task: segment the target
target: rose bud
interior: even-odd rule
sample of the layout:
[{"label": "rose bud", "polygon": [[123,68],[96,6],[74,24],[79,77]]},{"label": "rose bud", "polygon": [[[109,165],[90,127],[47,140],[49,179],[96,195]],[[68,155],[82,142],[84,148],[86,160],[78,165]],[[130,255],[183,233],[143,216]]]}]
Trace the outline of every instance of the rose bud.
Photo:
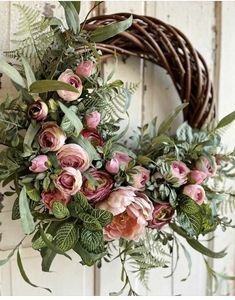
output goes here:
[{"label": "rose bud", "polygon": [[58,152],[57,153],[57,159],[59,160],[60,164],[63,168],[68,167],[72,167],[72,168],[80,170],[81,172],[85,171],[89,168],[90,162],[88,154],[82,147],[76,144],[67,144],[63,146],[62,146]]},{"label": "rose bud", "polygon": [[128,186],[126,187],[120,187],[112,192],[110,194],[104,201],[100,202],[96,205],[96,208],[108,211],[110,211],[114,216],[111,224],[107,225],[104,229],[104,236],[105,240],[111,240],[123,238],[123,239],[130,240],[138,241],[144,234],[145,228],[147,225],[149,220],[151,220],[153,211],[153,204],[145,194],[135,190],[133,187]]},{"label": "rose bud", "polygon": [[34,173],[40,173],[44,172],[49,168],[46,165],[46,164],[48,161],[48,157],[45,155],[40,155],[36,157],[30,162],[32,163],[30,167],[29,166],[29,170],[33,172]]},{"label": "rose bud", "polygon": [[120,164],[119,164],[118,160],[113,158],[114,159],[110,159],[112,160],[106,162],[105,167],[106,170],[111,174],[117,174],[119,171]]},{"label": "rose bud", "polygon": [[113,156],[113,158],[117,160],[119,163],[120,167],[126,168],[131,160],[132,160],[128,155],[127,153],[116,151]]},{"label": "rose bud", "polygon": [[47,122],[43,124],[42,127],[41,131],[39,133],[38,141],[40,146],[45,149],[47,149],[50,151],[57,151],[64,145],[66,138],[65,134],[61,128],[54,122]]},{"label": "rose bud", "polygon": [[154,210],[152,215],[152,219],[149,221],[148,226],[150,228],[156,228],[160,230],[162,227],[170,222],[176,210],[167,203],[162,203],[164,204],[157,204],[154,206]]},{"label": "rose bud", "polygon": [[81,135],[86,139],[90,141],[93,146],[102,146],[104,145],[104,141],[100,134],[96,131],[98,130],[92,129],[84,129],[81,131]]},{"label": "rose bud", "polygon": [[37,100],[30,105],[28,109],[28,115],[31,119],[40,121],[46,119],[48,112],[48,107],[45,102],[38,100]]},{"label": "rose bud", "polygon": [[99,112],[95,111],[94,112],[88,113],[85,114],[85,122],[87,127],[90,128],[96,129],[96,128],[100,122],[100,118],[101,116]]},{"label": "rose bud", "polygon": [[71,195],[75,195],[78,191],[80,191],[82,184],[82,176],[79,170],[77,170],[71,167],[67,167],[63,169],[63,170],[58,176],[54,182],[55,185],[58,190],[60,190],[61,193],[67,197]]},{"label": "rose bud", "polygon": [[61,81],[71,85],[77,89],[77,92],[73,92],[64,90],[58,90],[57,92],[58,94],[63,100],[68,102],[77,100],[80,96],[83,88],[81,80],[78,76],[74,74],[72,70],[68,69],[60,75],[58,79],[58,81]]},{"label": "rose bud", "polygon": [[210,177],[215,176],[217,168],[216,162],[214,157],[212,157],[210,161],[205,157],[203,156],[199,158],[199,159],[196,163],[196,169],[205,173],[206,173],[206,175]]},{"label": "rose bud", "polygon": [[207,177],[207,176],[204,172],[197,170],[192,170],[189,174],[188,176],[190,183],[197,184],[201,184]]},{"label": "rose bud", "polygon": [[93,69],[94,65],[94,63],[90,60],[86,60],[88,61],[85,61],[79,64],[76,68],[75,73],[80,76],[85,77],[90,77],[92,74]]},{"label": "rose bud", "polygon": [[190,185],[186,185],[183,190],[183,194],[187,195],[189,197],[195,201],[196,201],[198,205],[199,205],[203,204],[206,198],[205,192],[202,186],[196,184],[192,184]]},{"label": "rose bud", "polygon": [[145,187],[146,182],[149,180],[150,176],[150,171],[141,166],[136,166],[131,170],[135,170],[139,172],[131,175],[131,179],[132,177],[133,182],[132,186],[137,189],[139,190],[143,190]]},{"label": "rose bud", "polygon": [[66,196],[59,191],[59,190],[56,189],[52,191],[44,191],[41,193],[42,201],[48,209],[52,209],[53,203],[56,202],[60,202],[64,204],[65,206],[69,203],[70,199],[70,196]]},{"label": "rose bud", "polygon": [[84,176],[83,183],[81,190],[81,191],[92,203],[96,203],[106,198],[112,189],[113,187],[113,181],[111,177],[106,171],[93,169],[89,169],[87,172],[93,177],[96,182],[95,185]]},{"label": "rose bud", "polygon": [[190,172],[190,170],[186,165],[186,164],[180,161],[172,161],[170,165],[170,172],[167,174],[163,174],[166,181],[170,182],[173,186],[178,187],[186,183],[187,181],[187,176]]}]

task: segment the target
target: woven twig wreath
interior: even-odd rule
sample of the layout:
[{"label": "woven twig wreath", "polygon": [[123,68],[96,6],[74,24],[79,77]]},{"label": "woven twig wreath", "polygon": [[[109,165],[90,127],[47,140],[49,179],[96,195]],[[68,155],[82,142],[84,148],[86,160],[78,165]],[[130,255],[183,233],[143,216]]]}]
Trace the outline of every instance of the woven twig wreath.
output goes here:
[{"label": "woven twig wreath", "polygon": [[[216,114],[216,107],[213,92],[213,86],[211,82],[207,65],[203,57],[192,45],[185,35],[178,29],[155,18],[146,16],[133,15],[133,25],[126,31],[104,42],[96,44],[96,48],[102,50],[104,57],[112,56],[115,52],[123,56],[136,56],[147,60],[164,68],[171,77],[181,99],[185,103],[189,103],[188,107],[184,109],[184,120],[187,120],[190,125],[195,128],[200,128],[206,121],[208,122],[215,118]],[[131,15],[127,13],[119,13],[117,14],[96,16],[86,21],[85,30],[92,31],[98,27],[127,19]]]}]

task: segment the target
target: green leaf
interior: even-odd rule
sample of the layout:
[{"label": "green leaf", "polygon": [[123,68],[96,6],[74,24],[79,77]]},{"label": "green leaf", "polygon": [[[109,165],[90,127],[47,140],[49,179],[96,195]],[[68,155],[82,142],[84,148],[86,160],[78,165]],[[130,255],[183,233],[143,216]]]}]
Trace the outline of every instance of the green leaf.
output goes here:
[{"label": "green leaf", "polygon": [[216,130],[217,130],[228,125],[234,121],[235,119],[235,111],[231,113],[226,116],[220,120],[216,128]]},{"label": "green leaf", "polygon": [[79,15],[80,7],[77,1],[73,6],[72,1],[59,1],[59,2],[63,7],[64,8],[66,21],[69,28],[75,34],[79,33],[80,27]]},{"label": "green leaf", "polygon": [[89,204],[87,199],[83,193],[79,192],[74,195],[74,199],[79,205],[83,211],[86,211],[92,207]]},{"label": "green leaf", "polygon": [[15,220],[20,219],[19,203],[19,199],[18,196],[13,205],[11,218],[13,219],[11,220]]},{"label": "green leaf", "polygon": [[124,31],[130,27],[131,25],[132,27],[133,18],[131,15],[128,19],[118,22],[116,22],[112,24],[97,28],[98,29],[94,30],[90,37],[90,40],[94,42],[101,42],[106,40]]},{"label": "green leaf", "polygon": [[101,231],[92,231],[85,228],[82,228],[81,230],[81,234],[80,238],[81,244],[85,249],[89,251],[94,252],[98,249],[103,248],[103,232]]},{"label": "green leaf", "polygon": [[56,254],[57,253],[52,250],[48,248],[42,248],[40,251],[40,252],[42,259],[41,265],[42,269],[42,271],[47,272],[49,272],[50,268],[51,265],[56,255]]},{"label": "green leaf", "polygon": [[91,209],[91,207],[88,202],[87,198],[81,193],[80,192],[75,195],[74,194],[73,200],[68,204],[68,208],[70,212],[71,216],[77,218],[79,214],[79,213],[84,212]]},{"label": "green leaf", "polygon": [[36,201],[36,202],[40,200],[41,198],[41,196],[39,192],[34,186],[35,185],[33,185],[29,183],[27,183],[26,185],[25,183],[26,193],[28,196],[32,201]]},{"label": "green leaf", "polygon": [[21,58],[25,73],[27,81],[28,87],[31,86],[32,83],[36,81],[36,79],[32,69],[27,59],[26,58],[22,56]]},{"label": "green leaf", "polygon": [[78,214],[78,218],[83,222],[84,229],[85,228],[92,231],[102,230],[102,227],[98,220],[93,216],[87,213],[83,212]]},{"label": "green leaf", "polygon": [[22,77],[18,71],[4,60],[3,58],[0,58],[0,72],[4,73],[6,75],[14,82],[24,88],[26,88],[25,82],[24,81]]},{"label": "green leaf", "polygon": [[164,133],[167,133],[171,128],[173,123],[180,112],[187,106],[188,106],[188,103],[184,103],[184,104],[179,105],[172,114],[169,115],[160,125],[158,131],[158,135],[160,135]]},{"label": "green leaf", "polygon": [[81,1],[73,1],[70,3],[72,3],[76,10],[78,14],[80,13],[81,5]]},{"label": "green leaf", "polygon": [[17,264],[22,277],[26,283],[27,283],[33,287],[37,288],[41,288],[46,290],[51,293],[52,292],[49,288],[41,287],[36,285],[31,282],[26,274],[24,269],[23,266],[19,251],[19,250],[18,248],[17,255]]},{"label": "green leaf", "polygon": [[100,223],[102,226],[103,227],[111,223],[112,221],[113,216],[111,212],[103,210],[97,209],[93,209],[91,213],[91,215],[97,219]]},{"label": "green leaf", "polygon": [[25,185],[20,192],[19,201],[19,208],[21,219],[21,223],[23,228],[23,232],[28,235],[29,234],[30,234],[34,231],[35,227],[35,223],[34,223],[32,214],[31,213],[29,208],[29,204],[26,192],[26,190]]},{"label": "green leaf", "polygon": [[31,147],[35,137],[38,132],[40,128],[40,126],[41,125],[37,124],[34,126],[31,124],[30,124],[27,130],[25,135],[23,144],[24,146],[24,155],[29,156],[31,155],[32,148]]},{"label": "green leaf", "polygon": [[30,92],[33,93],[43,93],[61,90],[64,90],[73,92],[77,93],[77,89],[72,86],[72,85],[65,83],[61,81],[55,80],[40,80],[36,81],[30,85]]},{"label": "green leaf", "polygon": [[[44,241],[41,236],[39,238],[32,242],[32,247],[34,250],[38,250],[48,246],[46,244]],[[53,238],[51,234],[47,233],[46,232],[46,236],[49,241],[52,242]]]},{"label": "green leaf", "polygon": [[86,249],[81,246],[80,242],[78,242],[73,248],[73,249],[81,258],[84,265],[91,266],[93,265],[105,255],[105,252],[100,253],[96,254],[86,250]]},{"label": "green leaf", "polygon": [[62,219],[69,216],[70,215],[69,211],[67,207],[63,205],[63,203],[56,201],[55,201],[52,206],[52,212],[55,217],[59,219]]},{"label": "green leaf", "polygon": [[193,132],[191,126],[189,126],[187,122],[185,122],[177,129],[176,133],[177,139],[180,141],[187,141],[188,143],[192,143],[193,139]]},{"label": "green leaf", "polygon": [[65,115],[70,121],[73,125],[75,129],[75,131],[74,135],[77,136],[78,136],[83,128],[83,125],[78,116],[71,110],[65,106],[65,105],[58,101],[59,105],[61,109]]},{"label": "green leaf", "polygon": [[90,141],[86,139],[81,135],[79,137],[75,138],[72,139],[79,145],[88,153],[90,161],[91,163],[94,160],[99,160],[100,158],[100,157],[95,148],[90,142]]},{"label": "green leaf", "polygon": [[78,239],[78,236],[77,231],[74,224],[70,222],[62,224],[62,225],[57,232],[56,237],[56,244],[58,248],[65,252],[73,248]]},{"label": "green leaf", "polygon": [[15,252],[19,247],[22,243],[23,240],[21,240],[8,255],[7,258],[0,260],[0,266],[2,266],[8,262],[13,256]]}]

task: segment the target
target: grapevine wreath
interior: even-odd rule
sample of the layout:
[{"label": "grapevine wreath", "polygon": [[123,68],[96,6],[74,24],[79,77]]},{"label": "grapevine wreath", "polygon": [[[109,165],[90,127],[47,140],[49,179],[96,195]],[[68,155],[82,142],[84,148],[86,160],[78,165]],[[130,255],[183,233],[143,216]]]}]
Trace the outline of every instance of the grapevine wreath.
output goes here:
[{"label": "grapevine wreath", "polygon": [[[234,193],[225,182],[234,177],[235,153],[226,151],[221,144],[221,133],[235,118],[234,112],[216,122],[216,109],[212,86],[207,66],[203,58],[179,30],[155,18],[124,13],[92,17],[79,24],[80,2],[60,1],[65,11],[66,24],[56,17],[45,17],[32,8],[21,4],[16,5],[20,13],[19,30],[16,34],[16,50],[5,52],[5,58],[1,58],[0,71],[9,77],[17,90],[17,98],[9,95],[0,103],[0,142],[3,146],[0,155],[0,179],[3,187],[8,188],[4,195],[14,197],[12,220],[21,219],[22,229],[26,236],[32,235],[32,248],[40,253],[42,260],[42,270],[48,273],[56,255],[63,255],[69,258],[70,251],[76,252],[83,265],[91,266],[95,264],[99,267],[116,259],[121,259],[123,288],[120,293],[127,291],[129,295],[135,295],[126,265],[130,263],[132,270],[145,285],[149,269],[169,266],[169,259],[173,250],[173,245],[177,245],[176,252],[181,246],[191,265],[186,245],[200,252],[204,257],[223,258],[226,251],[214,252],[200,242],[201,237],[216,230],[219,225],[224,230],[228,227],[233,227],[230,220],[222,213],[225,206],[232,203]],[[130,138],[125,137],[128,126],[122,132],[120,125],[123,118],[128,119],[128,108],[131,95],[138,88],[138,84],[125,84],[120,80],[112,80],[115,69],[105,78],[101,73],[101,62],[110,56],[117,58],[121,56],[138,56],[164,68],[171,77],[182,101],[181,105],[156,128],[156,118],[149,124],[137,129]],[[6,263],[17,251],[17,262],[23,278],[32,285],[24,270],[19,250],[23,239],[0,265]],[[184,121],[173,135],[169,132],[179,112],[183,112]],[[205,259],[208,269],[215,277],[221,275],[212,270]],[[178,238],[185,238],[185,245]]]}]

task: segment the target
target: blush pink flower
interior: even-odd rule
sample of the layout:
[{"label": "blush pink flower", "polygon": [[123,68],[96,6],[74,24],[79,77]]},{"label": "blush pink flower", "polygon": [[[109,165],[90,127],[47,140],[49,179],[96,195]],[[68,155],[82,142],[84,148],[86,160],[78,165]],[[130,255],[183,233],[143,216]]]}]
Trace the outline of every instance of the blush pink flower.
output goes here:
[{"label": "blush pink flower", "polygon": [[199,158],[199,159],[196,163],[196,169],[205,173],[206,173],[206,175],[210,177],[215,176],[217,169],[217,167],[216,162],[214,157],[212,157],[210,161],[204,156],[203,156]]},{"label": "blush pink flower", "polygon": [[80,146],[76,144],[67,144],[61,147],[59,151],[57,153],[57,158],[63,168],[67,167],[71,167],[75,169],[79,170],[82,172],[86,171],[89,167],[90,163],[88,153]]},{"label": "blush pink flower", "polygon": [[154,210],[152,215],[152,219],[149,222],[147,227],[155,229],[153,228],[161,229],[162,227],[170,222],[175,212],[175,209],[168,204],[170,203],[163,203],[161,204],[157,204],[154,206]]},{"label": "blush pink flower", "polygon": [[81,132],[81,135],[86,139],[90,141],[93,146],[102,146],[104,145],[104,141],[102,137],[98,132],[96,129],[88,128],[87,129],[83,129]]},{"label": "blush pink flower", "polygon": [[93,69],[94,65],[94,63],[90,60],[86,60],[88,61],[85,61],[81,63],[77,66],[75,71],[77,75],[84,77],[90,77],[92,74]]},{"label": "blush pink flower", "polygon": [[50,151],[57,151],[64,145],[66,138],[66,136],[61,128],[54,122],[47,122],[42,125],[42,128],[39,134],[38,140],[39,144],[42,148],[47,149]]},{"label": "blush pink flower", "polygon": [[46,165],[46,164],[48,161],[48,157],[45,155],[40,155],[36,157],[31,161],[31,167],[30,165],[29,170],[33,172],[34,173],[40,173],[44,172],[49,168]]},{"label": "blush pink flower", "polygon": [[200,184],[206,179],[207,175],[207,174],[201,171],[197,170],[193,170],[189,173],[188,177],[190,182],[194,184]]},{"label": "blush pink flower", "polygon": [[95,111],[94,112],[88,113],[85,114],[85,122],[87,127],[90,128],[96,129],[96,128],[100,122],[100,120],[101,116],[99,112]]},{"label": "blush pink flower", "polygon": [[42,201],[48,209],[52,209],[53,203],[56,202],[60,202],[64,204],[65,206],[69,203],[70,199],[70,196],[66,196],[59,191],[59,190],[56,189],[52,191],[44,191],[41,193]]},{"label": "blush pink flower", "polygon": [[132,186],[137,189],[139,190],[143,190],[145,187],[146,182],[149,180],[150,176],[150,171],[141,166],[136,166],[132,169],[135,170],[139,173],[131,174],[131,178],[133,179],[133,183]]},{"label": "blush pink flower", "polygon": [[58,176],[55,180],[54,183],[57,189],[60,190],[61,193],[67,197],[73,195],[74,195],[79,191],[80,191],[82,184],[82,176],[79,170],[77,170],[71,167],[67,167],[63,169],[63,170]]},{"label": "blush pink flower", "polygon": [[83,183],[81,190],[81,191],[92,203],[96,203],[101,201],[107,197],[111,191],[113,187],[113,182],[112,178],[106,171],[93,169],[89,169],[87,172],[91,175],[96,182],[94,184],[88,179],[84,176]]},{"label": "blush pink flower", "polygon": [[191,185],[186,185],[183,190],[183,194],[187,195],[189,197],[195,201],[200,205],[203,204],[206,198],[205,191],[202,186],[195,184],[189,184]]},{"label": "blush pink flower", "polygon": [[76,89],[77,89],[77,92],[73,92],[64,90],[58,90],[57,92],[58,94],[63,100],[68,102],[77,100],[80,96],[83,88],[81,80],[76,74],[75,75],[71,69],[68,69],[62,73],[61,74],[57,80],[71,85]]},{"label": "blush pink flower", "polygon": [[100,209],[106,210],[111,212],[114,216],[111,224],[107,225],[104,229],[104,236],[106,240],[111,240],[123,238],[127,240],[131,240],[138,241],[143,234],[148,222],[152,217],[153,207],[152,203],[146,195],[136,190],[132,187],[128,186],[129,187],[121,187],[113,191],[106,200],[97,204],[96,207]]},{"label": "blush pink flower", "polygon": [[28,115],[31,119],[40,121],[46,119],[48,112],[48,108],[45,102],[38,100],[37,100],[30,105],[28,109]]},{"label": "blush pink flower", "polygon": [[187,176],[190,172],[190,170],[186,165],[186,164],[181,161],[172,161],[170,167],[170,172],[166,174],[164,174],[165,179],[169,182],[173,184],[174,186],[178,187],[186,183],[187,181]]},{"label": "blush pink flower", "polygon": [[106,162],[105,167],[106,170],[111,174],[117,174],[119,171],[120,165],[118,161],[119,160],[112,158],[114,159],[110,159],[112,160]]},{"label": "blush pink flower", "polygon": [[117,160],[119,163],[120,167],[126,168],[131,160],[132,160],[127,153],[118,151],[116,151],[113,156],[113,158]]}]

